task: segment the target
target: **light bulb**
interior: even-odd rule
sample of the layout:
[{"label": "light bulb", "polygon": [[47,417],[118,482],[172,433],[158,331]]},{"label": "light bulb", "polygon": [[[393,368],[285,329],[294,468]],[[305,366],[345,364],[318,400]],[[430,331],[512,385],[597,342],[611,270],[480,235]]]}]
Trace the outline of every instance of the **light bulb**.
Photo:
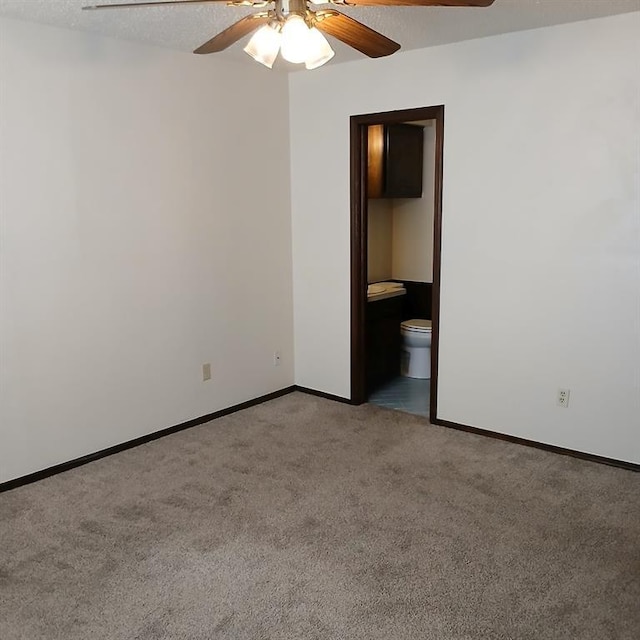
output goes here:
[{"label": "light bulb", "polygon": [[313,27],[309,31],[307,57],[305,61],[305,65],[308,70],[317,68],[329,61],[335,54],[328,42],[321,32],[317,28]]},{"label": "light bulb", "polygon": [[288,17],[282,29],[282,33],[281,54],[283,58],[292,63],[302,63],[307,59],[309,42],[309,29],[302,17],[294,14]]},{"label": "light bulb", "polygon": [[257,61],[271,69],[278,54],[280,48],[282,37],[279,31],[268,25],[265,25],[256,31],[244,49],[244,51]]}]

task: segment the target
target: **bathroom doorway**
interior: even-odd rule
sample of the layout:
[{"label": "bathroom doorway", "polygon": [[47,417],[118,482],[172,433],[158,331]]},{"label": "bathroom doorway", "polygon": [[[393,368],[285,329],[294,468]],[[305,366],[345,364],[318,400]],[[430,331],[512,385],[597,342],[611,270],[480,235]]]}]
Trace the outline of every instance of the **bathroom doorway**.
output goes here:
[{"label": "bathroom doorway", "polygon": [[[431,321],[430,379],[417,381],[410,378],[399,381],[401,385],[424,390],[424,394],[429,396],[428,414],[432,422],[436,420],[437,410],[439,312],[440,304],[440,258],[441,236],[444,113],[444,105],[354,116],[350,120],[351,148],[351,400],[355,405],[368,401],[371,388],[371,371],[367,368],[371,363],[371,340],[367,340],[368,331],[367,324],[374,316],[373,307],[367,307],[373,297],[366,295],[370,281],[370,255],[369,214],[372,194],[380,187],[373,185],[376,162],[372,153],[378,144],[371,133],[378,129],[384,131],[385,141],[393,128],[413,126],[431,127],[432,145],[425,152],[434,154],[428,165],[433,172],[433,224],[426,234],[422,229],[418,241],[432,253],[432,282],[429,293],[424,295]],[[392,329],[395,319],[378,342],[397,340],[391,348],[400,351],[400,322]],[[423,283],[389,281],[388,286],[401,285],[408,290]],[[409,141],[406,147],[400,142],[401,156],[415,154]],[[401,176],[406,176],[412,170],[404,167]],[[380,216],[380,212],[374,211],[375,216]],[[372,197],[387,197],[379,194]],[[391,281],[402,279],[391,277]]]}]

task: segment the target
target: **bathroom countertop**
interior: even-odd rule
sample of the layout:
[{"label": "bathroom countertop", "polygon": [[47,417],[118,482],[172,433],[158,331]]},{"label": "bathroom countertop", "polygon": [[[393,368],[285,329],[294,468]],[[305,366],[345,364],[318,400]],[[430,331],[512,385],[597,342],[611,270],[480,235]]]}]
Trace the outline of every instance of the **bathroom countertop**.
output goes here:
[{"label": "bathroom countertop", "polygon": [[390,282],[380,282],[369,284],[367,288],[367,296],[368,302],[378,301],[381,300],[406,295],[406,290],[402,283]]},{"label": "bathroom countertop", "polygon": [[368,302],[372,302],[390,298],[395,297],[406,295],[406,289],[402,288],[398,288],[394,289],[389,289],[379,293],[368,294],[367,299]]}]

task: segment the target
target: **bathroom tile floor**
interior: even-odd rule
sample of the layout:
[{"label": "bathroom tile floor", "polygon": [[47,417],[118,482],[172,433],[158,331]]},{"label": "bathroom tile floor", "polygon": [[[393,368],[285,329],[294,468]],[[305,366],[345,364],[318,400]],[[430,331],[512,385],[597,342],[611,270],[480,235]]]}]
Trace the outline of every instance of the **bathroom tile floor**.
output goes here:
[{"label": "bathroom tile floor", "polygon": [[378,389],[369,397],[368,402],[376,405],[398,410],[427,417],[429,416],[430,389],[430,379],[417,379],[399,376]]}]

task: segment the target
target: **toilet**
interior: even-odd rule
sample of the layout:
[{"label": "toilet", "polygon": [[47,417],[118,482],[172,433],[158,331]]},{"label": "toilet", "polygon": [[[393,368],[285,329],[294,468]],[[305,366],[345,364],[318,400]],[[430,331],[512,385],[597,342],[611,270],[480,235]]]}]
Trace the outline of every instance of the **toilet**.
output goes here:
[{"label": "toilet", "polygon": [[409,378],[426,379],[431,378],[431,358],[432,324],[431,320],[419,319],[411,319],[401,323],[402,352],[401,357],[401,375]]}]

